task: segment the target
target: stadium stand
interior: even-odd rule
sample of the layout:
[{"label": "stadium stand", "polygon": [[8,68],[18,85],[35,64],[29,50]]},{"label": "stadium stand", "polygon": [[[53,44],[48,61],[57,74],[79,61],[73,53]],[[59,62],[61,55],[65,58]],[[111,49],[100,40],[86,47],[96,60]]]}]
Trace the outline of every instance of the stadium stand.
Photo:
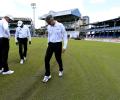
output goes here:
[{"label": "stadium stand", "polygon": [[[66,28],[67,32],[70,36],[70,37],[74,37],[75,38],[79,36],[80,24],[86,23],[86,20],[85,19],[89,17],[86,16],[82,17],[80,12],[79,9],[75,8],[76,9],[72,9],[63,11],[56,12],[52,11],[49,11],[49,13],[44,15],[38,18],[41,20],[45,20],[46,16],[49,15],[53,15],[56,20],[64,24],[65,28]],[[88,21],[87,24],[89,23]]]},{"label": "stadium stand", "polygon": [[89,28],[85,30],[86,29],[80,30],[83,32],[90,33],[86,35],[88,35],[88,37],[101,38],[119,38],[120,36],[120,17],[117,18],[111,19],[99,22],[92,23],[88,24],[86,24],[86,26],[90,26],[90,28]]},{"label": "stadium stand", "polygon": [[[31,18],[14,18],[14,22],[13,20],[10,24],[10,33],[13,34],[14,34],[17,26],[17,22],[20,20],[24,22],[23,23],[29,27],[32,34],[33,27],[32,20]],[[1,16],[0,19],[2,18]]]}]

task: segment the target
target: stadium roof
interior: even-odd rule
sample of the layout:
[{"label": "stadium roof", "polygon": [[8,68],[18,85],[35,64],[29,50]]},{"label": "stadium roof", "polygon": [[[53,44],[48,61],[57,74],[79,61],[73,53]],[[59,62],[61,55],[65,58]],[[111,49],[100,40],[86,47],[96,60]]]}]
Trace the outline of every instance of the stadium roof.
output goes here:
[{"label": "stadium roof", "polygon": [[32,19],[30,18],[24,18],[20,17],[22,18],[14,18],[14,20],[19,20],[28,21],[32,21]]},{"label": "stadium roof", "polygon": [[[62,11],[57,12],[51,11],[47,14],[43,15],[44,16],[39,17],[39,19],[44,20],[45,20],[46,16],[51,15],[53,15],[55,19],[61,19],[62,16],[62,18],[65,17],[63,18],[67,17],[69,20],[73,21],[71,20],[79,19],[81,16],[81,12],[80,14],[79,9],[75,8],[77,9],[73,9]],[[65,19],[64,18],[64,20],[65,20]]]},{"label": "stadium roof", "polygon": [[[32,19],[31,18],[27,18],[26,16],[26,18],[22,17],[14,17],[14,20],[18,20],[27,21],[32,21]],[[3,17],[0,17],[1,20]]]},{"label": "stadium roof", "polygon": [[92,25],[101,25],[105,23],[107,23],[105,24],[109,23],[113,22],[111,23],[116,22],[120,22],[120,17],[116,18],[103,21],[92,23],[89,24]]}]

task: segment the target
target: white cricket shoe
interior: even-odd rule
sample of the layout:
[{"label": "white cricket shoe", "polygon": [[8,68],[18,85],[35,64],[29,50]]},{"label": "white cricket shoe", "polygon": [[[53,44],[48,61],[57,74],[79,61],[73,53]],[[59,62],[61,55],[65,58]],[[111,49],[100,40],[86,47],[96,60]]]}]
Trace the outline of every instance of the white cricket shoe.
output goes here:
[{"label": "white cricket shoe", "polygon": [[47,76],[44,76],[44,79],[42,81],[45,83],[49,81],[50,78],[51,80],[51,75]]},{"label": "white cricket shoe", "polygon": [[24,57],[24,61],[28,60],[26,59],[28,58]]},{"label": "white cricket shoe", "polygon": [[9,75],[14,73],[14,71],[10,70],[6,72],[2,72],[3,75]]},{"label": "white cricket shoe", "polygon": [[63,75],[63,71],[59,71],[59,76],[62,77]]},{"label": "white cricket shoe", "polygon": [[24,62],[24,60],[22,58],[20,61],[20,64],[23,64]]}]

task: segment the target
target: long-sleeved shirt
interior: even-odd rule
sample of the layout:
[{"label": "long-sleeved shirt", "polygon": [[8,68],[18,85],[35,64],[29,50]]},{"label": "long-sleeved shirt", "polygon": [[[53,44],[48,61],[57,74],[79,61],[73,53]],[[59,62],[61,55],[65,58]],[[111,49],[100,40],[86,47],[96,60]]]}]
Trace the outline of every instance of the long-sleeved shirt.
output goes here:
[{"label": "long-sleeved shirt", "polygon": [[19,27],[16,28],[15,38],[15,42],[18,42],[17,38],[28,38],[30,42],[31,40],[31,36],[29,28],[25,25],[24,24],[23,28]]},{"label": "long-sleeved shirt", "polygon": [[51,42],[53,43],[65,41],[64,42],[63,48],[66,49],[67,47],[68,40],[67,37],[67,33],[63,24],[56,21],[54,26],[49,25],[47,26],[48,38],[48,43]]},{"label": "long-sleeved shirt", "polygon": [[7,26],[9,26],[7,21],[6,21],[3,17],[1,21],[0,19],[0,38],[8,38],[9,39],[10,38],[10,34],[9,27]]}]

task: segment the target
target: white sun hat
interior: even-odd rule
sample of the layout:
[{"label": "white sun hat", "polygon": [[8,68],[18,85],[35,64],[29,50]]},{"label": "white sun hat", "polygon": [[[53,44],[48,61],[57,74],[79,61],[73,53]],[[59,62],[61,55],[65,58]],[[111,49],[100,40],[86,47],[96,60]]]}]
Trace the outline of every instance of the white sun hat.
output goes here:
[{"label": "white sun hat", "polygon": [[23,22],[24,21],[18,21],[17,25],[18,27],[22,26]]}]

